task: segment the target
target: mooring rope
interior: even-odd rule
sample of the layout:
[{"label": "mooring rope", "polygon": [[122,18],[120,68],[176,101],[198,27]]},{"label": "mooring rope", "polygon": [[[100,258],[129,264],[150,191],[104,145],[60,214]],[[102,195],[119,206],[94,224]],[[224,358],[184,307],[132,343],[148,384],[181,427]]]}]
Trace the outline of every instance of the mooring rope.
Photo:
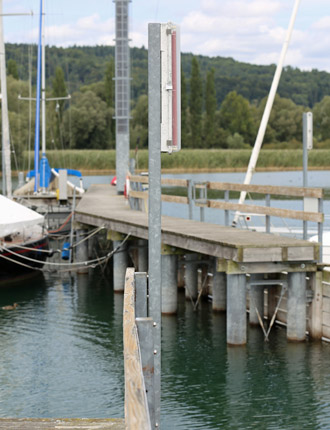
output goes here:
[{"label": "mooring rope", "polygon": [[[94,268],[103,263],[109,260],[116,252],[120,252],[120,248],[124,245],[131,235],[130,232],[119,245],[113,250],[104,256],[95,259],[89,260],[82,262],[69,263],[51,262],[46,262],[44,263],[50,266],[71,268],[78,269],[82,267],[89,268]],[[7,256],[0,254],[0,257],[19,265],[26,267],[33,270],[49,271],[48,269],[35,267],[16,260]],[[14,256],[17,256],[23,259],[31,262],[40,264],[44,262],[16,253],[8,248],[2,246],[2,249]]]}]

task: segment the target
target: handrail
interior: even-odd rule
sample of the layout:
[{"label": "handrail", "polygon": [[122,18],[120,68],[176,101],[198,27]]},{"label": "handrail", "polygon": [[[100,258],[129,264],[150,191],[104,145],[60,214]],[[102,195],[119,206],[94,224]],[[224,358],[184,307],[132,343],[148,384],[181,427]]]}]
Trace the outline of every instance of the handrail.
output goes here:
[{"label": "handrail", "polygon": [[[267,206],[262,206],[247,204],[232,203],[232,202],[207,199],[197,200],[196,198],[195,205],[202,208],[205,207],[216,208],[228,211],[237,211],[246,213],[280,217],[320,223],[324,222],[324,214],[320,211],[311,212],[296,210],[283,209]],[[270,195],[310,198],[315,199],[322,199],[324,194],[323,189],[319,188],[311,188],[280,186],[257,185],[230,183],[210,182],[206,182],[202,184],[195,184],[195,188],[205,188],[209,190],[247,192]],[[189,204],[189,198],[184,196],[179,196],[162,194],[162,201],[176,203]],[[161,181],[163,185],[167,185],[181,187],[188,187],[188,180],[180,179],[165,178]],[[148,200],[148,190],[140,191],[130,190],[130,197],[138,199]],[[148,177],[135,175],[130,177],[130,181],[148,184]]]},{"label": "handrail", "polygon": [[287,196],[294,197],[302,197],[319,198],[323,198],[324,193],[322,188],[311,188],[297,187],[279,186],[257,185],[230,183],[208,182],[208,189],[216,190],[231,191],[244,191],[252,193],[266,194]]},{"label": "handrail", "polygon": [[151,430],[151,426],[149,412],[148,404],[143,373],[142,366],[138,332],[135,319],[135,289],[134,268],[128,268],[126,272],[125,285],[123,319],[124,360],[125,378],[125,422],[127,430]]},{"label": "handrail", "polygon": [[[244,191],[253,193],[289,196],[292,197],[300,197],[323,198],[324,193],[322,188],[302,187],[277,186],[263,185],[257,185],[233,183],[221,182],[205,182],[209,190],[236,191]],[[182,187],[188,187],[188,180],[183,179],[163,178],[161,181],[162,185],[166,185]],[[139,183],[148,184],[148,176],[131,175],[130,177],[130,181]]]}]

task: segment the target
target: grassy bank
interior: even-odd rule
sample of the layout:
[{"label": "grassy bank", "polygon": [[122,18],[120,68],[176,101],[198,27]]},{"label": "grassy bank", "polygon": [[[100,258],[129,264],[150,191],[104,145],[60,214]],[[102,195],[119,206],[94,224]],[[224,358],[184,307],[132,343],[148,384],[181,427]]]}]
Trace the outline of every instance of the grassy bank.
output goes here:
[{"label": "grassy bank", "polygon": [[[196,150],[184,149],[177,153],[170,155],[166,154],[162,154],[162,169],[165,171],[213,171],[246,170],[251,154],[251,150]],[[55,167],[63,167],[79,169],[85,172],[90,171],[115,171],[115,150],[68,150],[66,151],[48,151],[47,154],[50,164]],[[302,150],[282,150],[262,149],[259,158],[257,166],[257,170],[279,170],[302,169]],[[314,169],[330,169],[330,150],[325,150],[319,149],[310,151],[309,156],[309,168]],[[138,170],[148,170],[148,150],[140,150],[137,154],[136,161]],[[24,155],[24,165],[27,165],[27,152]],[[131,150],[131,157],[135,157],[135,152]]]}]

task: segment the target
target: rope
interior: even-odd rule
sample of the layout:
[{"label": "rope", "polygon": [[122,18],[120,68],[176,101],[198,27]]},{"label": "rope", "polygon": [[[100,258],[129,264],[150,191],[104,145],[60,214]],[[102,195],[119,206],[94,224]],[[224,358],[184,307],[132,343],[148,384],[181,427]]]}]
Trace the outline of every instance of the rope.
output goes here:
[{"label": "rope", "polygon": [[[59,267],[63,267],[63,266],[72,268],[72,266],[79,268],[80,267],[89,267],[94,268],[106,261],[107,261],[124,245],[131,235],[130,232],[121,243],[113,250],[109,253],[103,257],[82,262],[70,263],[63,263],[47,262],[47,265]],[[29,257],[18,254],[5,247],[1,248],[13,255],[15,255],[25,260],[40,264],[42,262],[39,260],[33,259]],[[39,269],[32,266],[30,266],[19,261],[10,258],[1,254],[0,253],[0,257],[17,264],[21,265],[30,269]]]},{"label": "rope", "polygon": [[62,230],[69,221],[73,215],[73,212],[71,212],[63,224],[57,229],[53,230],[49,230],[48,233],[52,234]]},{"label": "rope", "polygon": [[100,231],[106,227],[102,226],[98,228],[91,233],[87,236],[78,242],[72,245],[72,247],[77,247],[75,246],[79,245],[90,238],[91,237],[98,233]]}]

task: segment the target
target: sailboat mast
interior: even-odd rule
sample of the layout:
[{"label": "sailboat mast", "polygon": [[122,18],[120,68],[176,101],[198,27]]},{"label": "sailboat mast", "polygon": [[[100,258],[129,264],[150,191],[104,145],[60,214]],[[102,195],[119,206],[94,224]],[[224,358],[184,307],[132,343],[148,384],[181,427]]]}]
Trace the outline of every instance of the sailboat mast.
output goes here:
[{"label": "sailboat mast", "polygon": [[[42,19],[41,28],[41,41],[42,45],[41,64],[42,69],[41,75],[42,79],[41,84],[41,91],[42,113],[42,155],[44,156],[46,152],[46,89],[45,66],[45,31],[44,29],[45,15],[46,14],[42,13],[41,21]],[[44,0],[40,0],[42,1],[42,12],[44,9]]]},{"label": "sailboat mast", "polygon": [[3,15],[2,0],[0,0],[0,69],[1,91],[2,97],[1,101],[2,119],[2,170],[3,190],[3,194],[8,196],[10,199],[12,196],[11,166],[10,145],[10,140],[9,127],[8,112],[7,91],[6,70],[5,49],[3,31]]},{"label": "sailboat mast", "polygon": [[40,80],[41,68],[41,33],[43,10],[43,0],[40,0],[40,13],[39,36],[38,47],[37,70],[37,82],[36,103],[36,107],[35,130],[35,134],[34,157],[34,163],[35,177],[34,192],[37,193],[39,186],[39,160],[40,138],[40,95],[41,91],[40,90],[41,84]]},{"label": "sailboat mast", "polygon": [[[290,21],[285,40],[283,44],[282,49],[277,67],[274,76],[260,125],[249,163],[244,182],[244,184],[250,184],[254,172],[268,123],[269,118],[282,72],[284,62],[291,37],[299,5],[301,0],[296,0],[293,9]],[[243,190],[240,195],[239,204],[243,204],[247,193]],[[232,225],[236,226],[240,213],[236,211]]]}]

